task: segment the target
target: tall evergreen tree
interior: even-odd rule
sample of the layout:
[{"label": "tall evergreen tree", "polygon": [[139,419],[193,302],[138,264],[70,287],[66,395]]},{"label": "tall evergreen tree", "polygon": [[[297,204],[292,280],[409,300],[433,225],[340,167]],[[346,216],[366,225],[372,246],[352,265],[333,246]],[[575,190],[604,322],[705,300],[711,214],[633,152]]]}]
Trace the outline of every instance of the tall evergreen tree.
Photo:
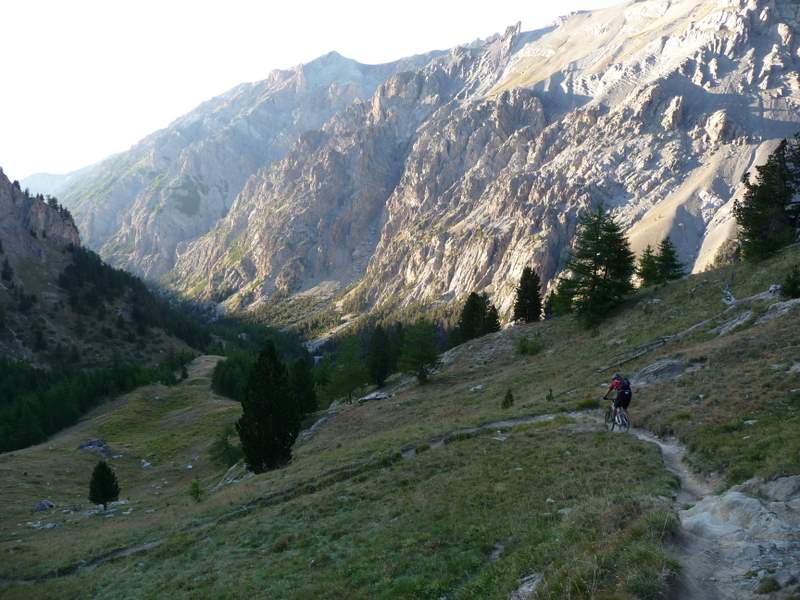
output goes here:
[{"label": "tall evergreen tree", "polygon": [[295,360],[292,364],[289,371],[289,379],[290,391],[302,415],[310,414],[316,411],[318,406],[314,383],[314,377],[308,361],[304,356]]},{"label": "tall evergreen tree", "polygon": [[743,197],[735,202],[733,211],[739,227],[739,240],[743,257],[747,260],[761,260],[768,257],[783,247],[794,242],[797,236],[798,219],[800,214],[800,205],[793,202],[794,193],[800,192],[800,138],[790,144],[785,139],[769,157],[764,165],[757,166],[755,182],[750,182],[750,174],[746,173],[743,178],[743,183],[746,189]]},{"label": "tall evergreen tree", "polygon": [[94,468],[90,482],[89,499],[93,504],[102,504],[105,510],[108,503],[118,499],[120,490],[118,482],[115,473],[105,461],[101,460]]},{"label": "tall evergreen tree", "polygon": [[369,375],[359,339],[353,335],[342,338],[337,346],[336,363],[331,374],[330,391],[335,396],[347,396],[348,401],[352,401],[354,393],[369,381]]},{"label": "tall evergreen tree", "polygon": [[684,265],[679,261],[674,244],[671,241],[669,236],[660,242],[658,253],[656,257],[656,262],[658,281],[662,283],[673,280],[680,279],[685,273]]},{"label": "tall evergreen tree", "polygon": [[486,311],[482,331],[482,335],[490,333],[498,332],[501,328],[498,311],[494,304],[490,303]]},{"label": "tall evergreen tree", "polygon": [[401,322],[396,322],[393,327],[389,330],[389,343],[390,353],[389,351],[390,363],[389,372],[395,372],[398,368],[398,362],[404,345],[405,333],[405,328]]},{"label": "tall evergreen tree", "polygon": [[459,344],[484,335],[501,330],[499,316],[496,307],[491,303],[487,294],[472,292],[468,297],[461,312],[455,334],[455,343]]},{"label": "tall evergreen tree", "polygon": [[13,277],[13,269],[10,264],[7,258],[5,258],[2,265],[2,269],[0,269],[0,277],[5,281],[11,281]]},{"label": "tall evergreen tree", "polygon": [[570,314],[574,311],[573,300],[575,293],[575,283],[570,277],[560,277],[548,298],[549,307],[551,315],[556,317]]},{"label": "tall evergreen tree", "polygon": [[424,320],[420,320],[407,330],[403,351],[400,357],[399,366],[402,371],[415,375],[420,383],[424,383],[428,380],[430,373],[438,363],[438,352],[436,331],[432,323]]},{"label": "tall evergreen tree", "polygon": [[484,328],[488,299],[483,295],[473,292],[469,295],[462,309],[458,323],[458,334],[457,339],[458,343],[462,343],[480,336]]},{"label": "tall evergreen tree", "polygon": [[518,321],[523,321],[528,323],[540,320],[542,314],[541,283],[538,274],[531,267],[526,266],[523,270],[517,289],[513,312],[513,320]]},{"label": "tall evergreen tree", "polygon": [[585,324],[594,325],[604,318],[610,310],[617,306],[632,289],[631,279],[635,270],[635,256],[630,249],[627,239],[620,226],[619,227],[601,205],[597,210],[582,218],[573,253],[567,266],[573,277],[574,289],[573,304],[575,311]]},{"label": "tall evergreen tree", "polygon": [[382,388],[385,383],[386,379],[390,373],[391,362],[389,338],[381,325],[377,325],[374,330],[370,339],[368,355],[368,368],[371,381]]},{"label": "tall evergreen tree", "polygon": [[275,349],[274,343],[270,340],[266,344],[259,356],[250,374],[246,391],[242,403],[243,413],[236,425],[248,467],[256,473],[280,467],[291,459],[291,448],[299,432],[301,416],[299,407],[289,387],[287,372]]},{"label": "tall evergreen tree", "polygon": [[640,258],[637,270],[637,274],[640,278],[642,287],[646,287],[654,285],[659,282],[659,271],[656,256],[651,246],[647,245]]}]

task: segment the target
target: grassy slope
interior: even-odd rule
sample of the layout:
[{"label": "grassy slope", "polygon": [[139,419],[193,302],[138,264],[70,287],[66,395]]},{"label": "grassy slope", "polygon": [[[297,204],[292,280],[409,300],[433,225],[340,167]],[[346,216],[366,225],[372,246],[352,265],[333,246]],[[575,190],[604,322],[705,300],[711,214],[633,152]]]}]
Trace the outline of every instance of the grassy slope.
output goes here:
[{"label": "grassy slope", "polygon": [[[676,483],[662,466],[657,450],[628,436],[575,431],[567,416],[550,424],[513,429],[504,442],[489,434],[459,440],[406,461],[398,458],[400,448],[458,428],[516,415],[570,410],[602,395],[614,356],[664,335],[673,334],[723,312],[722,289],[728,280],[737,299],[766,289],[800,259],[800,249],[794,248],[767,264],[724,269],[643,293],[595,332],[581,331],[568,319],[521,327],[470,343],[450,353],[448,364],[429,386],[400,389],[392,400],[346,408],[297,449],[290,467],[229,486],[196,505],[185,494],[192,476],[211,486],[223,471],[207,461],[210,437],[236,416],[238,408],[207,391],[208,362],[196,365],[188,382],[174,388],[144,388],[52,441],[53,451],[46,445],[0,457],[0,483],[5,490],[0,525],[0,578],[36,575],[119,546],[162,538],[167,542],[154,551],[30,587],[3,590],[10,597],[154,597],[168,594],[192,597],[240,597],[247,592],[275,597],[369,598],[378,597],[506,598],[520,577],[536,572],[546,574],[543,595],[585,597],[594,589],[600,597],[654,597],[671,567],[661,548],[662,536],[675,526],[665,499]],[[800,473],[796,433],[798,400],[789,391],[800,387],[800,374],[787,372],[800,358],[798,311],[764,325],[748,324],[724,337],[707,330],[739,314],[736,308],[695,333],[623,366],[629,374],[663,357],[702,359],[703,368],[679,378],[637,390],[631,410],[634,421],[660,432],[674,432],[688,443],[695,466],[720,474],[724,485],[758,474]],[[114,462],[135,512],[109,519],[57,516],[45,520],[75,519],[76,523],[40,532],[16,525],[33,519],[29,509],[44,496],[62,505],[82,501],[93,458],[73,450],[79,441],[92,435],[104,435],[124,456]],[[521,335],[541,335],[546,350],[532,358],[514,355],[513,339]],[[499,400],[510,386],[517,400],[513,409],[501,410]],[[154,470],[141,470],[137,459],[153,454]],[[184,467],[197,454],[192,472]]]}]

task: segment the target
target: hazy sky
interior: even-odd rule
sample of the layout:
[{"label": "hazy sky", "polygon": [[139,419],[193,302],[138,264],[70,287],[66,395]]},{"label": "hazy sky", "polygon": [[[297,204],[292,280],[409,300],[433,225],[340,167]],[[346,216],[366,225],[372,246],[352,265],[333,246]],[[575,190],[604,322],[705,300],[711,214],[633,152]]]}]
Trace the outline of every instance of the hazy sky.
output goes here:
[{"label": "hazy sky", "polygon": [[396,0],[392,2],[349,0],[308,1],[204,0],[4,0],[2,7],[0,117],[0,165],[12,180],[40,171],[67,172],[127,148],[152,131],[159,129],[205,100],[242,82],[263,79],[271,69],[291,67],[332,50],[365,63],[379,63],[430,50],[447,48],[498,32],[520,20],[525,31],[549,24],[555,17],[576,10],[616,5],[621,0],[479,0]]}]

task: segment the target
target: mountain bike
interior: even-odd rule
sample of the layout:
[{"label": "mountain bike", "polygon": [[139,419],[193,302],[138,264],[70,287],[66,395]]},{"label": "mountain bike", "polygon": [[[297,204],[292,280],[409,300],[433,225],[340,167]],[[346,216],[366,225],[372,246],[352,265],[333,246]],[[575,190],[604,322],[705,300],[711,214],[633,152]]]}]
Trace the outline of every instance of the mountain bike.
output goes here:
[{"label": "mountain bike", "polygon": [[605,423],[607,430],[614,432],[615,427],[624,432],[628,431],[630,427],[630,420],[625,410],[620,407],[615,414],[614,401],[612,400],[605,414]]}]

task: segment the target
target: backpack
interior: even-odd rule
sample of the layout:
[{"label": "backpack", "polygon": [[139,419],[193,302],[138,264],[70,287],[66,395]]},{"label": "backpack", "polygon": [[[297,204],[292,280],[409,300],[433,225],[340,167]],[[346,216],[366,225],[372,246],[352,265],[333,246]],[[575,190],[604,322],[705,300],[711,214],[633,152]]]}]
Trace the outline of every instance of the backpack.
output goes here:
[{"label": "backpack", "polygon": [[620,390],[626,392],[631,393],[631,385],[628,379],[626,378],[622,378],[620,384]]}]

